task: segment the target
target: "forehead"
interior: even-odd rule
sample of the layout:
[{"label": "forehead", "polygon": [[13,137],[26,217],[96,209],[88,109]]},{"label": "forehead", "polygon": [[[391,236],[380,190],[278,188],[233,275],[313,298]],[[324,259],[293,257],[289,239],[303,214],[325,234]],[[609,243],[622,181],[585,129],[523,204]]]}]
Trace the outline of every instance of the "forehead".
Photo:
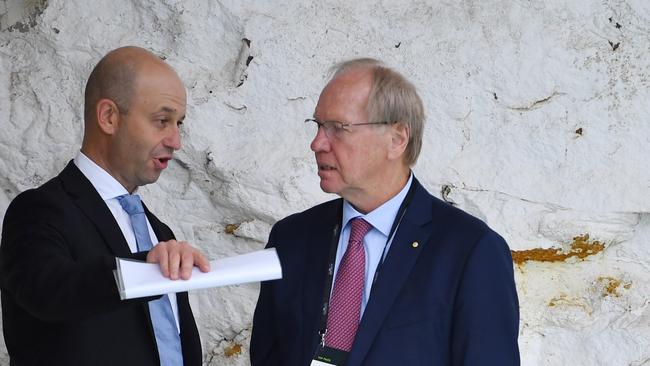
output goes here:
[{"label": "forehead", "polygon": [[319,118],[325,120],[341,120],[345,121],[346,118],[363,118],[367,115],[366,110],[369,96],[372,85],[372,73],[368,70],[351,70],[339,75],[329,82],[322,92],[319,99],[314,115]]},{"label": "forehead", "polygon": [[135,84],[135,89],[134,102],[140,104],[144,107],[164,110],[171,113],[176,111],[184,113],[186,106],[186,92],[183,83],[173,70],[167,67],[154,66],[146,69],[138,73]]}]

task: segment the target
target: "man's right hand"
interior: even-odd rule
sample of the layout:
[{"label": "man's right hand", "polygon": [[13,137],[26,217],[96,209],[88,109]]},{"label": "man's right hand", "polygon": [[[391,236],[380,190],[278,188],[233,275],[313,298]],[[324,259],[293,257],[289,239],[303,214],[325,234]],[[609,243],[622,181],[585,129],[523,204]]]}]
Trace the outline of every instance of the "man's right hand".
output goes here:
[{"label": "man's right hand", "polygon": [[164,276],[173,280],[181,279],[186,280],[190,279],[193,267],[196,266],[203,272],[210,272],[210,267],[209,262],[205,256],[198,250],[185,241],[168,240],[170,241],[161,242],[155,245],[149,252],[146,259],[147,263],[159,263],[161,272]]}]

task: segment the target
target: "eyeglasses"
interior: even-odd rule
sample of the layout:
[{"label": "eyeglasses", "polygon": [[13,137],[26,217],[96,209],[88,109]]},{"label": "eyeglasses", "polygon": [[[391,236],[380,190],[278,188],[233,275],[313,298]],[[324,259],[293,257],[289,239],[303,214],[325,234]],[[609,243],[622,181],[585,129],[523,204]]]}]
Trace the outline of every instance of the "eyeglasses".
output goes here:
[{"label": "eyeglasses", "polygon": [[314,131],[314,135],[316,135],[319,128],[322,128],[328,138],[337,137],[341,137],[345,132],[350,133],[350,126],[374,125],[383,125],[392,124],[392,122],[378,122],[356,123],[345,123],[337,121],[320,121],[316,119],[311,118],[304,120],[305,124],[310,127],[310,131],[315,127]]}]

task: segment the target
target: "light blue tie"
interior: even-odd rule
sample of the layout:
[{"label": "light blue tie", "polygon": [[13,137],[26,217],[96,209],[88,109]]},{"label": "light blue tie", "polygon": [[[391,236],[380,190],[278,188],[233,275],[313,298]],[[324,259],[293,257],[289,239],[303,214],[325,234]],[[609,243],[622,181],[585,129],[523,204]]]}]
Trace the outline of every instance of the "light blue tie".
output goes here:
[{"label": "light blue tie", "polygon": [[[168,295],[164,295],[162,298],[149,302],[149,307],[160,358],[161,366],[183,366],[183,360],[180,339]],[[149,233],[145,214],[139,195],[123,195],[116,197],[123,209],[129,214],[136,241],[138,251],[145,251],[149,250],[153,247]]]}]

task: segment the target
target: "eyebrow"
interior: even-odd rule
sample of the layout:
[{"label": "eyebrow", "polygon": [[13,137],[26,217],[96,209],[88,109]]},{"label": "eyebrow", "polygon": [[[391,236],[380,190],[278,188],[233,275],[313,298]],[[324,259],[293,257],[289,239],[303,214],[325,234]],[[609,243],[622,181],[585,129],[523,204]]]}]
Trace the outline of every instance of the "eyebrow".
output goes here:
[{"label": "eyebrow", "polygon": [[165,106],[162,106],[160,110],[155,113],[162,112],[170,113],[174,113],[178,110],[177,109]]},{"label": "eyebrow", "polygon": [[[175,108],[170,107],[166,106],[163,106],[158,110],[150,114],[153,115],[151,116],[161,113],[173,113],[177,112],[177,109]],[[186,115],[184,115],[179,118],[179,121],[183,122],[186,117]]]}]

